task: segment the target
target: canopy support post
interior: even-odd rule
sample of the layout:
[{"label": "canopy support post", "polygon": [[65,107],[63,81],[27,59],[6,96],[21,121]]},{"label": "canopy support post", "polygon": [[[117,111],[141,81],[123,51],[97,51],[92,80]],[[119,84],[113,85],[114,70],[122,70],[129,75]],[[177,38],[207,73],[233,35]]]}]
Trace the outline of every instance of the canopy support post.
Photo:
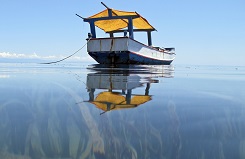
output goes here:
[{"label": "canopy support post", "polygon": [[134,39],[133,30],[133,21],[131,16],[129,19],[128,17],[128,26],[129,36],[130,38]]},{"label": "canopy support post", "polygon": [[112,17],[112,9],[108,9],[108,16],[111,17]]},{"label": "canopy support post", "polygon": [[96,34],[95,25],[93,20],[90,20],[89,24],[90,22],[90,28],[92,36],[92,38],[96,38]]},{"label": "canopy support post", "polygon": [[109,33],[111,38],[114,37],[113,33]]},{"label": "canopy support post", "polygon": [[132,90],[130,89],[127,90],[126,99],[126,104],[130,104],[131,102],[131,100]]},{"label": "canopy support post", "polygon": [[[108,8],[103,2],[101,2],[108,10],[108,17],[112,17],[112,9]],[[108,33],[110,34],[110,38],[113,38],[114,36],[114,34],[112,33]]]},{"label": "canopy support post", "polygon": [[148,46],[152,46],[152,42],[151,31],[147,31],[148,42]]},{"label": "canopy support post", "polygon": [[150,83],[147,83],[147,85],[145,91],[145,95],[149,95]]},{"label": "canopy support post", "polygon": [[108,17],[112,17],[112,9],[110,8],[102,2],[100,3],[105,6],[108,10]]}]

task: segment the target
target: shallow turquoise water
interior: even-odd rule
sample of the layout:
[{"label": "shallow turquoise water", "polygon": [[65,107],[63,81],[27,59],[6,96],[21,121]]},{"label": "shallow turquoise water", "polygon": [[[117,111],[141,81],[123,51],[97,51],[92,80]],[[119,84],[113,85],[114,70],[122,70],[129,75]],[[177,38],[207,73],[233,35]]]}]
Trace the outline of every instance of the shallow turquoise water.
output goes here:
[{"label": "shallow turquoise water", "polygon": [[88,64],[72,64],[64,63],[53,65],[27,64],[2,64],[0,66],[0,158],[113,158],[182,158],[193,159],[200,158],[204,159],[217,158],[245,158],[245,67],[217,66],[186,66],[182,65],[172,66],[124,66],[112,67]]}]

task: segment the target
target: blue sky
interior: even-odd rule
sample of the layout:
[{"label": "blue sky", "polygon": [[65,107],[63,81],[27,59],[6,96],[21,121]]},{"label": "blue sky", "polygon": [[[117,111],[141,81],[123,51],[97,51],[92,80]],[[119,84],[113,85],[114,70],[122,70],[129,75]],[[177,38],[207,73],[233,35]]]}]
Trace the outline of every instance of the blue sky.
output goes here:
[{"label": "blue sky", "polygon": [[[120,10],[136,11],[148,20],[158,31],[152,34],[154,46],[176,47],[176,58],[173,64],[189,64],[212,65],[245,65],[245,0],[181,0],[155,0],[147,1],[131,0],[115,1],[104,0],[103,2],[112,8]],[[4,55],[20,55],[24,57],[33,56],[45,57],[54,56],[60,57],[70,55],[84,45],[89,29],[89,25],[76,16],[76,13],[84,17],[87,17],[105,9],[100,3],[100,1],[92,0],[87,1],[77,0],[68,1],[62,0],[44,0],[40,1],[34,0],[1,0],[0,11],[0,58]],[[91,60],[86,53],[86,48],[85,48],[75,56],[80,56],[82,60]],[[145,33],[136,33],[135,38],[143,42],[147,41]],[[102,37],[108,35],[97,29],[98,36]]]}]

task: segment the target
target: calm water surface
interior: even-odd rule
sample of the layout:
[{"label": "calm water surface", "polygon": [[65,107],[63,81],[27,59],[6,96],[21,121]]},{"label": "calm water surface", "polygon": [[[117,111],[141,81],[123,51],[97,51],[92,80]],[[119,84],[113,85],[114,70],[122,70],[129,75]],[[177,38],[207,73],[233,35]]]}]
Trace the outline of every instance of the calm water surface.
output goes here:
[{"label": "calm water surface", "polygon": [[124,66],[109,67],[101,65],[83,64],[68,64],[64,63],[53,65],[27,64],[2,64],[0,66],[0,158],[32,158],[36,159],[45,158],[60,158],[113,159],[117,158],[148,159],[169,158],[190,159],[216,159],[245,158],[245,67],[197,66]]}]

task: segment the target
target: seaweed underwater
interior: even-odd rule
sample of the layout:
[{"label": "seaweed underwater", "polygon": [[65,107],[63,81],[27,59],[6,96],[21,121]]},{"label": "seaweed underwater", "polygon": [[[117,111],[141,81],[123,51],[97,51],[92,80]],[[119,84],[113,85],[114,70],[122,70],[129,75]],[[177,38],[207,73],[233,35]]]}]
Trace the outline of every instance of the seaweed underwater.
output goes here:
[{"label": "seaweed underwater", "polygon": [[[178,92],[174,94],[167,92],[160,92],[167,96],[163,99],[158,98],[161,94],[155,94],[149,90],[145,91],[145,86],[147,89],[147,83],[152,82],[155,87],[164,84],[156,81],[166,77],[157,78],[154,74],[143,72],[145,78],[137,78],[137,81],[133,80],[127,81],[123,80],[129,87],[132,82],[138,86],[132,89],[132,92],[142,92],[153,96],[151,100],[134,109],[117,110],[105,113],[100,115],[101,110],[89,102],[85,102],[89,97],[88,89],[82,87],[80,82],[91,76],[91,72],[82,74],[79,72],[81,76],[81,81],[72,78],[71,73],[64,75],[64,71],[60,71],[54,75],[49,73],[45,77],[40,79],[41,74],[34,75],[30,78],[25,77],[17,78],[13,77],[0,79],[0,158],[14,158],[18,159],[27,158],[97,158],[180,158],[225,158],[229,157],[244,158],[245,154],[245,125],[243,121],[245,114],[244,103],[240,103],[224,96],[215,96],[211,94],[205,96],[201,93],[187,91],[184,93]],[[118,76],[128,77],[128,72],[122,71],[116,71],[113,68],[113,75],[117,77],[114,82],[119,82]],[[108,88],[102,88],[94,92],[95,97],[104,91],[108,91]],[[95,71],[92,75],[100,76],[104,75],[99,71]],[[57,74],[61,75],[51,80],[49,79]],[[171,73],[167,72],[167,78],[172,77]],[[139,75],[137,71],[133,70],[134,74]],[[106,72],[105,75],[112,75],[110,72]]]},{"label": "seaweed underwater", "polygon": [[[161,137],[157,129],[153,129],[148,132],[149,122],[145,119],[144,128],[142,132],[129,120],[124,119],[123,113],[117,112],[118,118],[115,120],[110,114],[101,116],[94,116],[94,110],[91,104],[80,102],[84,100],[79,93],[79,88],[73,89],[56,81],[51,81],[43,79],[36,80],[41,76],[37,73],[37,77],[24,79],[25,77],[10,79],[7,85],[0,85],[2,91],[0,93],[1,97],[0,102],[0,157],[9,158],[127,158],[130,156],[133,158],[141,158],[144,150],[148,156],[153,152],[157,155],[162,146]],[[155,137],[155,141],[153,145],[150,144]],[[147,141],[149,136],[151,136],[151,141]],[[147,146],[150,146],[149,151]],[[49,71],[48,79],[50,74]]]},{"label": "seaweed underwater", "polygon": [[[123,119],[123,117],[119,112],[118,124],[114,121],[110,119],[110,116],[102,116],[103,120],[103,123],[98,124],[98,121],[93,116],[90,111],[91,111],[84,103],[74,104],[84,99],[82,99],[79,95],[69,88],[55,84],[55,86],[43,85],[36,86],[29,91],[24,93],[22,88],[13,90],[17,93],[22,95],[15,96],[11,101],[5,102],[1,101],[0,118],[0,133],[1,131],[0,139],[1,157],[9,157],[14,156],[20,158],[30,157],[31,158],[58,158],[62,157],[77,158],[96,158],[96,156],[100,156],[99,158],[126,158],[129,156],[135,156],[132,158],[140,158],[139,154],[142,154],[150,143],[147,136],[153,136],[150,138],[156,138],[153,146],[161,150],[161,142],[159,134],[156,129],[152,130],[149,132],[143,132],[144,136],[141,136],[142,132],[138,130],[135,126]],[[153,147],[149,151],[156,151]],[[143,131],[149,131],[145,127]],[[146,141],[140,141],[143,137]],[[135,146],[140,148],[139,150],[134,148]],[[159,143],[160,147],[155,144]],[[47,89],[50,87],[54,89]],[[116,124],[117,129],[114,128]],[[149,124],[147,121],[145,124]]]},{"label": "seaweed underwater", "polygon": [[[15,89],[6,94],[13,96],[12,91],[19,95],[15,96],[9,101],[5,102],[1,101],[1,110],[0,108],[1,118],[1,151],[20,155],[21,156],[29,156],[32,158],[44,158],[67,157],[77,158],[80,156],[83,158],[91,158],[91,149],[93,144],[91,144],[90,140],[94,140],[97,134],[92,133],[96,131],[89,130],[95,128],[94,121],[90,118],[88,110],[84,107],[83,111],[80,111],[79,107],[71,106],[71,103],[75,103],[73,97],[66,93],[64,89],[56,84],[53,85],[36,85],[27,91],[23,88]],[[87,117],[81,118],[85,113]],[[11,97],[6,98],[11,99]],[[102,148],[101,152],[103,152]]]}]

